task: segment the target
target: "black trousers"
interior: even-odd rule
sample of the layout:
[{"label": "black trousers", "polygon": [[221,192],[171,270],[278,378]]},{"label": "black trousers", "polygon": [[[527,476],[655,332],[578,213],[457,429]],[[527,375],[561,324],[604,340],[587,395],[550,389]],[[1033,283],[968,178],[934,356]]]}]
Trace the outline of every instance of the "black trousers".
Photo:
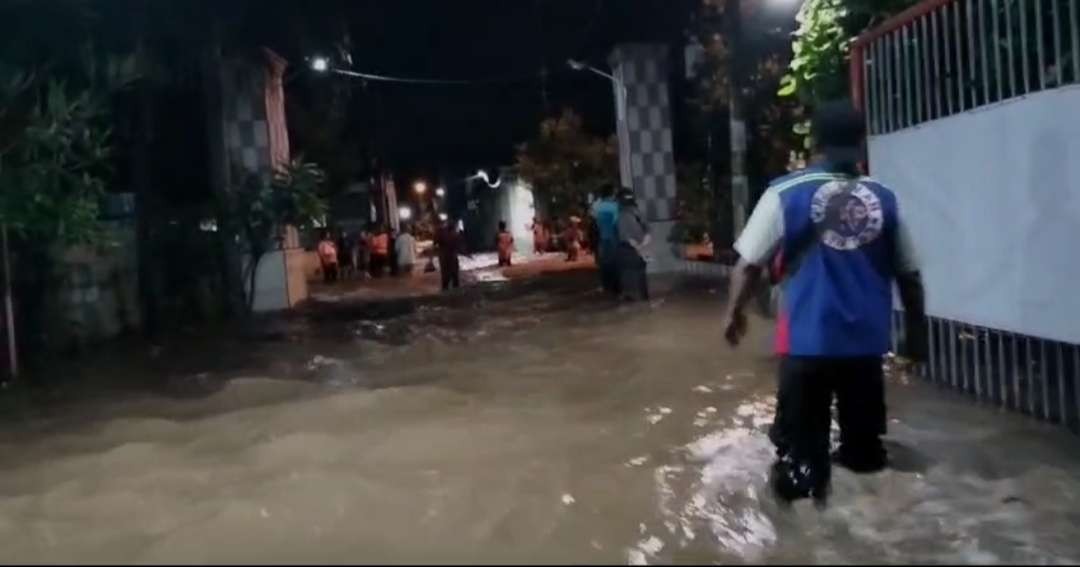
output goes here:
[{"label": "black trousers", "polygon": [[442,290],[446,291],[452,288],[456,289],[460,287],[460,266],[456,258],[452,260],[443,258],[440,258],[440,267]]},{"label": "black trousers", "polygon": [[338,264],[328,264],[323,266],[324,283],[332,283],[338,280],[339,273],[339,269]]},{"label": "black trousers", "polygon": [[620,275],[620,286],[622,295],[634,298],[635,293],[640,299],[648,301],[649,297],[647,274],[647,266],[644,260],[633,247],[628,244],[620,244],[618,248],[618,267]]},{"label": "black trousers", "polygon": [[372,254],[370,258],[370,272],[373,277],[378,278],[382,277],[384,274],[387,266],[388,258],[386,255],[376,254]]},{"label": "black trousers", "polygon": [[616,243],[612,242],[601,242],[597,247],[596,257],[601,284],[604,290],[613,295],[618,295],[621,291],[621,286],[618,259],[618,247]]},{"label": "black trousers", "polygon": [[808,465],[828,476],[832,407],[834,396],[837,402],[840,437],[839,457],[854,470],[877,470],[884,466],[885,452],[880,437],[886,433],[886,413],[884,376],[881,357],[858,357],[838,358],[787,356],[782,359],[780,367],[776,414],[770,435],[780,458],[789,457],[795,462]]}]

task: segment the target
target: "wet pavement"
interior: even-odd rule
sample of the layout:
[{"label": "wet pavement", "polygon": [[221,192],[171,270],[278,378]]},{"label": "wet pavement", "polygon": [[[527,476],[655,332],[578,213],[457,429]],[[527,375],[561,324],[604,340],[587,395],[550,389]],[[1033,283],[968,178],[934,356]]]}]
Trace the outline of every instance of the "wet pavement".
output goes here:
[{"label": "wet pavement", "polygon": [[147,394],[92,405],[8,427],[0,435],[0,547],[6,562],[273,563],[439,562],[520,563],[1063,563],[1080,561],[1080,452],[1075,435],[984,407],[897,374],[890,379],[890,442],[898,468],[862,478],[837,469],[832,500],[824,511],[802,502],[788,509],[775,502],[765,484],[772,451],[765,434],[773,410],[774,362],[768,353],[769,323],[755,319],[748,347],[734,352],[721,345],[719,323],[722,300],[706,287],[670,290],[648,306],[619,306],[602,300],[579,275],[553,281],[486,285],[445,298],[325,305],[272,325],[242,364],[204,373],[196,380],[216,384],[201,395],[181,398]]}]

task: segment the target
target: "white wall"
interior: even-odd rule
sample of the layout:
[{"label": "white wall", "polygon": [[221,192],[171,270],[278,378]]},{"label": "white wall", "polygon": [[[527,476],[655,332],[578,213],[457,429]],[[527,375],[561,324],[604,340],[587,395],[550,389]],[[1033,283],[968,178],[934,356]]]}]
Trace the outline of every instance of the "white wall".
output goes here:
[{"label": "white wall", "polygon": [[[289,308],[284,252],[280,250],[274,250],[266,253],[261,259],[257,268],[255,298],[253,305],[254,311],[258,312],[275,311]],[[250,258],[245,256],[243,260],[244,268],[243,273],[247,274],[247,267],[250,263]],[[244,284],[246,291],[249,281],[245,279]]]},{"label": "white wall", "polygon": [[928,289],[928,307],[931,314],[968,323],[1080,344],[1080,194],[1080,88],[1072,87],[1045,92],[921,125],[914,128],[871,138],[869,145],[871,174],[894,189],[899,197],[902,214],[912,228]]},{"label": "white wall", "polygon": [[535,208],[534,195],[531,188],[524,183],[513,183],[510,189],[510,218],[508,222],[510,230],[514,238],[516,251],[521,254],[530,254],[533,250],[533,234],[529,228],[535,215]]}]

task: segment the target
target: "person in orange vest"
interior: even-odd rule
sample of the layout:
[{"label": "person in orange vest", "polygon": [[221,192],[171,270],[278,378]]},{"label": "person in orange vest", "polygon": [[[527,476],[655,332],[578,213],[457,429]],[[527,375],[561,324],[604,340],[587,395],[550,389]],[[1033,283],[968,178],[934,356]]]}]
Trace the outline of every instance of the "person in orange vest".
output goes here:
[{"label": "person in orange vest", "polygon": [[319,257],[324,277],[324,282],[328,284],[336,281],[338,274],[338,254],[336,246],[332,239],[329,231],[324,231],[317,248],[317,252]]},{"label": "person in orange vest", "polygon": [[371,268],[372,276],[376,278],[382,277],[387,265],[389,258],[389,234],[384,226],[380,226],[372,237],[371,242]]},{"label": "person in orange vest", "polygon": [[534,241],[534,254],[542,254],[546,252],[548,247],[548,232],[544,223],[537,217],[532,220],[534,222],[528,227],[532,230]]},{"label": "person in orange vest", "polygon": [[576,219],[572,217],[562,236],[565,244],[567,255],[566,262],[574,262],[578,260],[581,249],[582,232]]},{"label": "person in orange vest", "polygon": [[507,224],[504,220],[499,223],[499,230],[496,239],[496,243],[498,254],[498,262],[500,267],[509,267],[511,266],[514,243],[513,237],[507,229]]}]

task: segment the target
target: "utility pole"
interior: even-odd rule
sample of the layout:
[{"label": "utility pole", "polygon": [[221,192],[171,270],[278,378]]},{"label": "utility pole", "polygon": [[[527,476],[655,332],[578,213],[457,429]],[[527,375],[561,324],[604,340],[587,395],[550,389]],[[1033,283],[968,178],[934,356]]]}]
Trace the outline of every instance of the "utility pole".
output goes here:
[{"label": "utility pole", "polygon": [[548,70],[546,64],[540,71],[541,79],[541,91],[543,111],[545,117],[549,115],[550,105],[549,106],[548,83]]},{"label": "utility pole", "polygon": [[[208,22],[202,56],[203,74],[203,93],[206,111],[209,157],[210,184],[216,196],[227,202],[231,188],[231,180],[225,134],[224,85],[222,26],[216,2],[204,2],[203,6]],[[241,256],[236,242],[231,236],[231,230],[220,230],[218,234],[224,262],[224,280],[226,292],[225,306],[230,315],[247,314],[244,284],[241,277]]]},{"label": "utility pole", "polygon": [[151,18],[149,2],[141,1],[133,19],[133,29],[135,36],[135,57],[141,77],[134,90],[135,101],[131,176],[135,201],[136,249],[138,290],[143,331],[149,337],[155,337],[159,329],[159,293],[156,285],[159,265],[155,251],[156,239],[153,233],[153,220],[158,210],[157,200],[151,180],[151,145],[154,137],[152,87],[144,72],[147,66],[148,51],[146,33]]},{"label": "utility pole", "polygon": [[545,33],[543,15],[544,17],[542,0],[536,0],[535,4],[536,18],[541,56],[541,69],[540,73],[542,106],[542,119],[547,118],[550,114],[550,110],[548,86],[549,75],[547,55],[547,43]]},{"label": "utility pole", "polygon": [[727,0],[724,15],[727,25],[729,48],[729,106],[731,194],[733,238],[741,234],[749,215],[749,191],[746,165],[747,133],[746,123],[743,114],[742,96],[743,78],[745,73],[742,55],[742,24],[740,0]]},{"label": "utility pole", "polygon": [[18,364],[16,330],[15,326],[13,296],[7,222],[5,221],[0,224],[0,236],[2,236],[2,256],[4,275],[5,325],[6,323],[10,377],[12,381],[18,379]]}]

